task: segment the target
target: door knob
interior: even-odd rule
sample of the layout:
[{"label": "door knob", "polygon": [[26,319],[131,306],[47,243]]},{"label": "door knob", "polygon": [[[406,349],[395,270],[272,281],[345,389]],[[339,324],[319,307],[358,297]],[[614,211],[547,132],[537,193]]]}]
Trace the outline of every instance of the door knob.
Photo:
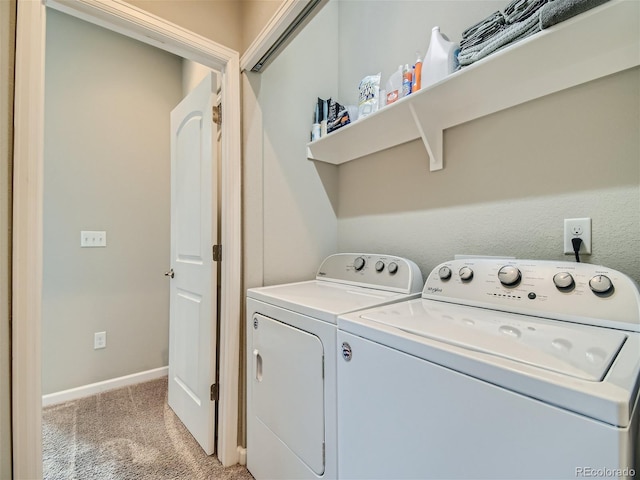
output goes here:
[{"label": "door knob", "polygon": [[170,270],[164,273],[164,275],[170,277],[170,278],[174,278],[174,270],[171,268]]}]

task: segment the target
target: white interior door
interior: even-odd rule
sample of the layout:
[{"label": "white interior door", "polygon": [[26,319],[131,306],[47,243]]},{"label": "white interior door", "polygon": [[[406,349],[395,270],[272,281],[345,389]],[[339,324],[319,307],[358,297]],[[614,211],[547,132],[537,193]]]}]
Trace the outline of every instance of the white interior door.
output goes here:
[{"label": "white interior door", "polygon": [[216,86],[215,79],[211,73],[171,112],[171,261],[169,367],[168,403],[209,456],[215,452],[215,403],[212,399],[211,390],[216,375],[217,270],[212,255],[212,248],[217,238],[217,150],[214,144],[217,137],[217,127],[212,118]]}]

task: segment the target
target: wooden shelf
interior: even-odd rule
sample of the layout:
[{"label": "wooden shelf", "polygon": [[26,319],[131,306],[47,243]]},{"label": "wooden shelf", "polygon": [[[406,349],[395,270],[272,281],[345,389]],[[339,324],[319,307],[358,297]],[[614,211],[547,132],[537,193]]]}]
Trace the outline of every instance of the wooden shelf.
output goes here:
[{"label": "wooden shelf", "polygon": [[639,65],[640,61],[640,1],[612,0],[605,4],[529,37],[450,75],[440,82],[427,87],[335,132],[308,144],[308,158],[337,165],[417,139],[422,138],[430,160],[430,171],[443,169],[443,131],[447,128]]}]

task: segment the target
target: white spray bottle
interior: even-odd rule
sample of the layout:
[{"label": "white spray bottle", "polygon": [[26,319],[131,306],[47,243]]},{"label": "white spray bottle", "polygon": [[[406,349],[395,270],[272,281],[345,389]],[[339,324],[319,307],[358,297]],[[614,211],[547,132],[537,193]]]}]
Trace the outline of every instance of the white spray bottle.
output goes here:
[{"label": "white spray bottle", "polygon": [[432,32],[429,47],[424,59],[422,73],[422,86],[424,87],[432,85],[443,79],[448,75],[457,69],[458,63],[457,59],[458,47],[456,43],[449,41],[447,37],[440,33],[440,26],[434,26]]},{"label": "white spray bottle", "polygon": [[402,91],[403,69],[402,65],[399,65],[398,69],[391,75],[386,85],[386,105],[393,103],[402,97]]}]

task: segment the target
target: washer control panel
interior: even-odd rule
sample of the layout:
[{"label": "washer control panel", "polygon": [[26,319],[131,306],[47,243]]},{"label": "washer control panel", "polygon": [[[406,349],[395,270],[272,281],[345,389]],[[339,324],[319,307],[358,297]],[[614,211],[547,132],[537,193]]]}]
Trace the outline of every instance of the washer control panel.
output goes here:
[{"label": "washer control panel", "polygon": [[427,278],[422,294],[423,298],[525,314],[640,332],[640,296],[638,285],[626,275],[618,271],[601,266],[582,263],[527,260],[506,260],[466,258],[443,263],[435,268]]},{"label": "washer control panel", "polygon": [[403,293],[419,293],[423,287],[423,276],[415,263],[405,258],[389,255],[358,253],[344,253],[329,256],[322,263],[316,275],[316,279],[376,288]]}]

